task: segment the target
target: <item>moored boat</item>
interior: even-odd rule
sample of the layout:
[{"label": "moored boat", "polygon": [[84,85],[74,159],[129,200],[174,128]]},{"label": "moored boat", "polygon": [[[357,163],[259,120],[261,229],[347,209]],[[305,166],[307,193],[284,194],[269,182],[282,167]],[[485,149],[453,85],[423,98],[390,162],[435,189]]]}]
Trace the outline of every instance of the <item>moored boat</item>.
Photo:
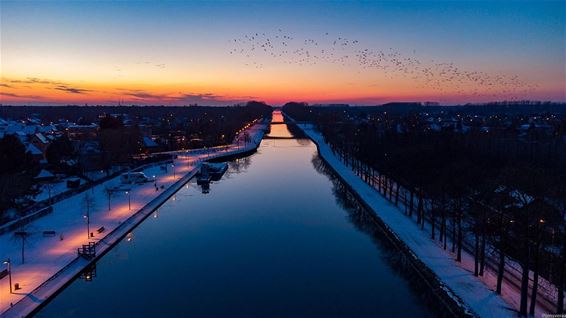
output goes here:
[{"label": "moored boat", "polygon": [[203,165],[206,165],[209,173],[213,181],[217,181],[220,180],[223,175],[227,170],[229,166],[225,163],[212,163],[208,162]]},{"label": "moored boat", "polygon": [[210,183],[210,182],[212,178],[211,174],[210,174],[208,165],[204,164],[203,164],[200,169],[200,171],[197,176],[197,184],[200,185],[206,184]]}]

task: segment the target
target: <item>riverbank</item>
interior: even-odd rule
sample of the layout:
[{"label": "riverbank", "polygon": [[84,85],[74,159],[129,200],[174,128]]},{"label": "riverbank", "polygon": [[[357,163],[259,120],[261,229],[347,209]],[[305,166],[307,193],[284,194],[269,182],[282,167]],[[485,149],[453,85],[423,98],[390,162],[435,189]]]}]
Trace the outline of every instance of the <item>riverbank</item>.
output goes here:
[{"label": "riverbank", "polygon": [[[202,151],[179,152],[177,159],[167,165],[166,172],[159,166],[151,167],[142,171],[149,176],[156,176],[157,187],[152,183],[134,186],[116,193],[109,197],[105,189],[119,185],[119,178],[113,179],[89,191],[94,202],[90,204],[88,218],[90,226],[88,230],[84,213],[87,203],[83,196],[75,196],[54,204],[53,212],[26,225],[25,231],[30,233],[24,242],[25,246],[25,264],[21,262],[20,242],[10,233],[0,236],[0,246],[2,246],[2,257],[10,258],[12,265],[12,282],[20,284],[20,290],[9,293],[8,278],[0,279],[0,311],[3,317],[22,317],[32,314],[53,297],[91,264],[101,257],[172,196],[197,173],[200,162],[253,152],[260,144],[268,121],[264,121],[246,129],[251,139],[246,143],[238,142],[227,147]],[[90,242],[96,245],[96,257],[89,259],[77,256],[77,248]],[[56,235],[47,237],[43,235],[47,230],[54,231]],[[86,238],[89,232],[95,233],[94,237]]]},{"label": "riverbank", "polygon": [[439,290],[443,291],[449,300],[461,307],[461,312],[484,317],[515,317],[515,312],[510,305],[505,302],[502,297],[491,290],[470,272],[460,266],[439,246],[420,230],[416,224],[406,217],[393,205],[386,200],[375,190],[354,174],[352,170],[346,166],[336,157],[319,132],[315,131],[311,125],[299,124],[298,127],[316,144],[320,155],[342,181],[349,186],[363,204],[376,214],[383,224],[400,243],[408,248],[409,252],[428,269],[432,272],[438,281]]}]

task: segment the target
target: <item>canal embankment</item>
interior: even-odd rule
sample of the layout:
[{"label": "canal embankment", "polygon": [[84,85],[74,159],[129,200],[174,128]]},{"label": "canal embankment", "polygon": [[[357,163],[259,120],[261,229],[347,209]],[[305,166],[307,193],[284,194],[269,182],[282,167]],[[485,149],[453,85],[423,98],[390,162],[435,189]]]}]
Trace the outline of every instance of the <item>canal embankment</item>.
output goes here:
[{"label": "canal embankment", "polygon": [[[108,217],[114,223],[107,223],[103,226],[97,225],[99,231],[106,231],[106,235],[88,240],[94,247],[94,254],[89,257],[79,256],[76,249],[87,240],[60,236],[60,242],[54,244],[63,244],[65,248],[49,249],[49,242],[42,239],[41,243],[46,248],[36,247],[28,257],[32,259],[22,270],[16,272],[16,281],[21,281],[25,274],[31,278],[23,287],[31,291],[10,293],[12,299],[17,297],[17,301],[10,301],[9,305],[2,308],[2,317],[23,317],[31,315],[36,312],[51,299],[123,239],[135,228],[163,204],[196,175],[203,161],[222,160],[255,152],[261,143],[268,120],[254,125],[248,129],[250,140],[242,144],[235,144],[217,151],[195,152],[179,152],[178,159],[172,162],[178,167],[171,167],[177,170],[177,178],[174,171],[170,167],[163,176],[158,176],[162,190],[152,184],[143,186],[136,190],[145,195],[140,194],[132,209],[129,195],[127,202],[122,202],[121,206],[112,210],[117,213]],[[71,199],[67,207],[77,205],[80,201]],[[94,195],[101,196],[104,192],[102,188],[97,192],[93,190]],[[52,273],[44,280],[45,274],[39,272],[43,269],[48,273]],[[48,257],[55,253],[61,253],[60,257]],[[49,214],[53,219],[59,215]],[[77,229],[73,232],[82,232],[82,229]],[[65,229],[66,233],[70,233],[71,229]],[[53,264],[45,264],[51,260]],[[50,223],[55,223],[55,219]]]},{"label": "canal embankment", "polygon": [[415,269],[434,293],[438,296],[439,301],[456,316],[509,317],[514,316],[514,312],[511,308],[501,297],[491,290],[469,272],[462,268],[441,248],[420,231],[415,223],[408,219],[393,205],[356,175],[336,157],[320,133],[308,124],[298,124],[297,126],[317,145],[318,153],[343,183],[348,186],[359,202],[376,215],[381,226],[389,233],[390,238],[400,250],[404,252],[410,257]]}]

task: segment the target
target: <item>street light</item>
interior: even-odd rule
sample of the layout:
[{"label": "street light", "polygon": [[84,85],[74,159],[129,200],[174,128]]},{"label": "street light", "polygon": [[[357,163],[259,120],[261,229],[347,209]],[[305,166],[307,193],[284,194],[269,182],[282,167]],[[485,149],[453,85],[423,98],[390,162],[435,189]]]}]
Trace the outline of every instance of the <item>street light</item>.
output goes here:
[{"label": "street light", "polygon": [[9,287],[11,295],[13,293],[12,288],[12,279],[11,266],[11,262],[9,258],[3,262],[3,264],[7,265],[8,274],[9,276]]},{"label": "street light", "polygon": [[124,192],[126,193],[127,196],[128,194],[128,204],[129,210],[131,210],[131,206],[130,193],[129,191]]},{"label": "street light", "polygon": [[173,174],[174,180],[176,178],[175,167],[174,163],[173,165],[172,163]]},{"label": "street light", "polygon": [[90,231],[90,216],[88,210],[87,211],[87,215],[86,213],[83,217],[86,219],[87,223],[87,238],[89,239],[91,238]]}]

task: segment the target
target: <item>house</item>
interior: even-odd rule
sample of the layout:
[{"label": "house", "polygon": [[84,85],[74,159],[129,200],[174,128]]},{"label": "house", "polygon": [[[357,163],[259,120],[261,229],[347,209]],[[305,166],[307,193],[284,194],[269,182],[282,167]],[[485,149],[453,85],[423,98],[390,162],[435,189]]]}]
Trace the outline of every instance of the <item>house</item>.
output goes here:
[{"label": "house", "polygon": [[44,169],[42,169],[38,175],[34,177],[34,180],[38,182],[46,182],[51,181],[55,179],[55,175],[54,175],[50,172]]},{"label": "house", "polygon": [[143,138],[143,142],[144,148],[146,152],[153,152],[158,150],[159,148],[159,144],[157,144],[154,140],[147,136],[144,136]]},{"label": "house", "polygon": [[48,147],[51,142],[51,140],[41,133],[37,133],[33,135],[32,135],[30,139],[30,142],[43,152],[44,156]]},{"label": "house", "polygon": [[66,129],[67,134],[70,140],[84,141],[87,140],[95,140],[97,137],[98,126],[95,124],[84,125],[70,124]]},{"label": "house", "polygon": [[27,152],[30,153],[31,156],[33,161],[39,163],[43,162],[44,160],[44,155],[42,151],[33,144],[31,143],[25,143],[26,149]]},{"label": "house", "polygon": [[94,140],[85,140],[81,141],[77,141],[75,144],[75,149],[78,155],[78,163],[85,171],[89,171],[101,169],[102,163],[102,152],[100,148],[99,142]]}]

